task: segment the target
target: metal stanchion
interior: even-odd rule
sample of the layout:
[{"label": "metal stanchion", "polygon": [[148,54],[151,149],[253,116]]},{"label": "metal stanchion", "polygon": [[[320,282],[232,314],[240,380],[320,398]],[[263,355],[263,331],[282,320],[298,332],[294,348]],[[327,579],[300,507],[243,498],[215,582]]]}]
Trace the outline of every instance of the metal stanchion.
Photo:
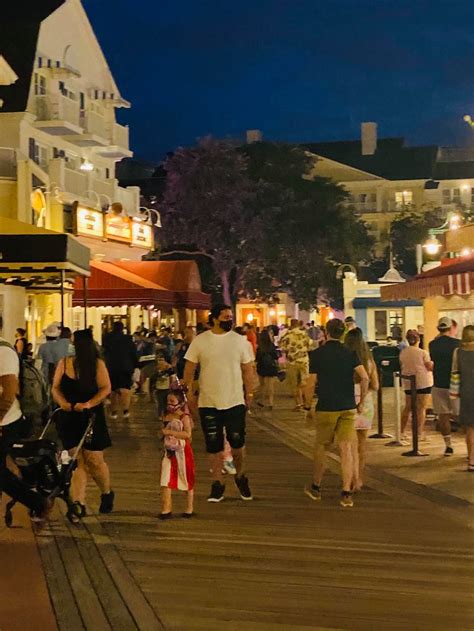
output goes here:
[{"label": "metal stanchion", "polygon": [[417,400],[416,383],[416,377],[413,375],[407,376],[401,375],[401,378],[410,381],[410,388],[412,420],[412,450],[402,453],[403,456],[408,457],[426,456],[429,455],[419,451],[418,446],[418,418],[416,400]]},{"label": "metal stanchion", "polygon": [[[379,388],[377,392],[377,412],[378,428],[377,433],[369,436],[369,438],[376,439],[381,439],[390,438],[393,436],[390,434],[384,433],[383,420],[383,376],[381,368],[382,367],[377,365],[377,368],[379,380]],[[380,365],[387,366],[391,363],[387,360],[383,360]]]},{"label": "metal stanchion", "polygon": [[400,388],[400,372],[397,371],[393,373],[394,390],[395,408],[395,439],[387,443],[386,446],[403,446],[401,439],[401,411]]}]

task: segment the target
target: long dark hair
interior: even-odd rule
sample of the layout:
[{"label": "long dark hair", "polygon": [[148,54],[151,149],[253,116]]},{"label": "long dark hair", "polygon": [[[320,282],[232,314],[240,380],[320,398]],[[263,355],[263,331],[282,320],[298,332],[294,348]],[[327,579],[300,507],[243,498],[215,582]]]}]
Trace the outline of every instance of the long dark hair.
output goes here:
[{"label": "long dark hair", "polygon": [[348,349],[357,353],[358,357],[369,375],[369,368],[371,356],[370,350],[368,344],[365,342],[362,331],[358,326],[354,329],[348,331],[345,337],[344,344]]},{"label": "long dark hair", "polygon": [[273,343],[271,338],[270,333],[266,328],[260,334],[258,342],[258,350],[263,353],[269,353],[273,351],[275,347]]},{"label": "long dark hair", "polygon": [[74,332],[74,337],[75,357],[73,361],[77,378],[81,386],[86,389],[94,389],[97,385],[97,361],[99,357],[99,353],[96,345],[93,339],[91,329],[85,329]]}]

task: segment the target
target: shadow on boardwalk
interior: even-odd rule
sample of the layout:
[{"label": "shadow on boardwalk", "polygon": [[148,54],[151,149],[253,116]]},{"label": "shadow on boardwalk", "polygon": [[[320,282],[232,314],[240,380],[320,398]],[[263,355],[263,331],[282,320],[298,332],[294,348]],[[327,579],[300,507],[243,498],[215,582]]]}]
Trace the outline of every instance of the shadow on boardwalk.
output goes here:
[{"label": "shadow on boardwalk", "polygon": [[[248,418],[248,470],[255,501],[246,503],[239,500],[232,478],[227,481],[226,500],[217,506],[205,502],[210,482],[200,429],[195,430],[197,473],[196,519],[158,522],[160,448],[151,408],[139,399],[131,421],[118,420],[111,426],[115,447],[108,452],[117,499],[116,512],[108,516],[96,516],[98,491],[90,487],[89,504],[94,516],[87,518],[83,526],[71,527],[60,518],[38,541],[60,630],[65,631],[105,629],[182,630],[274,631],[319,629],[382,630],[467,630],[474,629],[472,532],[434,504],[378,483],[358,495],[354,509],[341,509],[338,503],[339,477],[328,471],[322,503],[311,502],[302,492],[311,471],[308,448],[296,430],[274,428],[271,418]],[[175,514],[182,512],[184,498],[177,497]]]}]

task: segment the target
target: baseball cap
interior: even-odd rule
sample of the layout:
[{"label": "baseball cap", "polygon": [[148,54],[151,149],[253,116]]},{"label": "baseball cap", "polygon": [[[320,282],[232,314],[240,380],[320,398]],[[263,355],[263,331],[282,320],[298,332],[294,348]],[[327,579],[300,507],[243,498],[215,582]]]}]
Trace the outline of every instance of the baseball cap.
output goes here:
[{"label": "baseball cap", "polygon": [[448,329],[452,327],[452,319],[446,316],[440,318],[437,326],[438,330],[442,329],[444,330]]}]

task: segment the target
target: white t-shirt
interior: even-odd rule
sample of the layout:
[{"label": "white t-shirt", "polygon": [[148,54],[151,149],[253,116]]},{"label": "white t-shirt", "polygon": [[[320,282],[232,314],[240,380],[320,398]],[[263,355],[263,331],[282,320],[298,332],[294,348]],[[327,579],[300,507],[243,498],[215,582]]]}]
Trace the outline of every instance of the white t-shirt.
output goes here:
[{"label": "white t-shirt", "polygon": [[200,364],[199,392],[199,407],[206,407],[220,409],[227,409],[244,404],[243,383],[241,365],[250,363],[254,361],[253,350],[246,338],[232,331],[227,333],[216,334],[211,331],[206,331],[195,338],[186,352],[185,359]]},{"label": "white t-shirt", "polygon": [[[0,348],[0,376],[11,375],[19,376],[19,359],[17,353],[11,348],[2,345]],[[22,415],[18,399],[15,398],[13,403],[3,418],[0,422],[1,427],[2,426],[8,425],[20,419]],[[0,338],[0,342],[5,342],[4,338]],[[1,385],[0,387],[0,397],[1,395]]]},{"label": "white t-shirt", "polygon": [[[433,373],[426,368],[426,363],[430,363],[430,357],[427,351],[415,346],[408,346],[401,351],[399,358],[403,375],[416,375],[416,389],[424,389],[433,386]],[[410,389],[410,383],[408,380],[404,380],[404,389]]]}]

